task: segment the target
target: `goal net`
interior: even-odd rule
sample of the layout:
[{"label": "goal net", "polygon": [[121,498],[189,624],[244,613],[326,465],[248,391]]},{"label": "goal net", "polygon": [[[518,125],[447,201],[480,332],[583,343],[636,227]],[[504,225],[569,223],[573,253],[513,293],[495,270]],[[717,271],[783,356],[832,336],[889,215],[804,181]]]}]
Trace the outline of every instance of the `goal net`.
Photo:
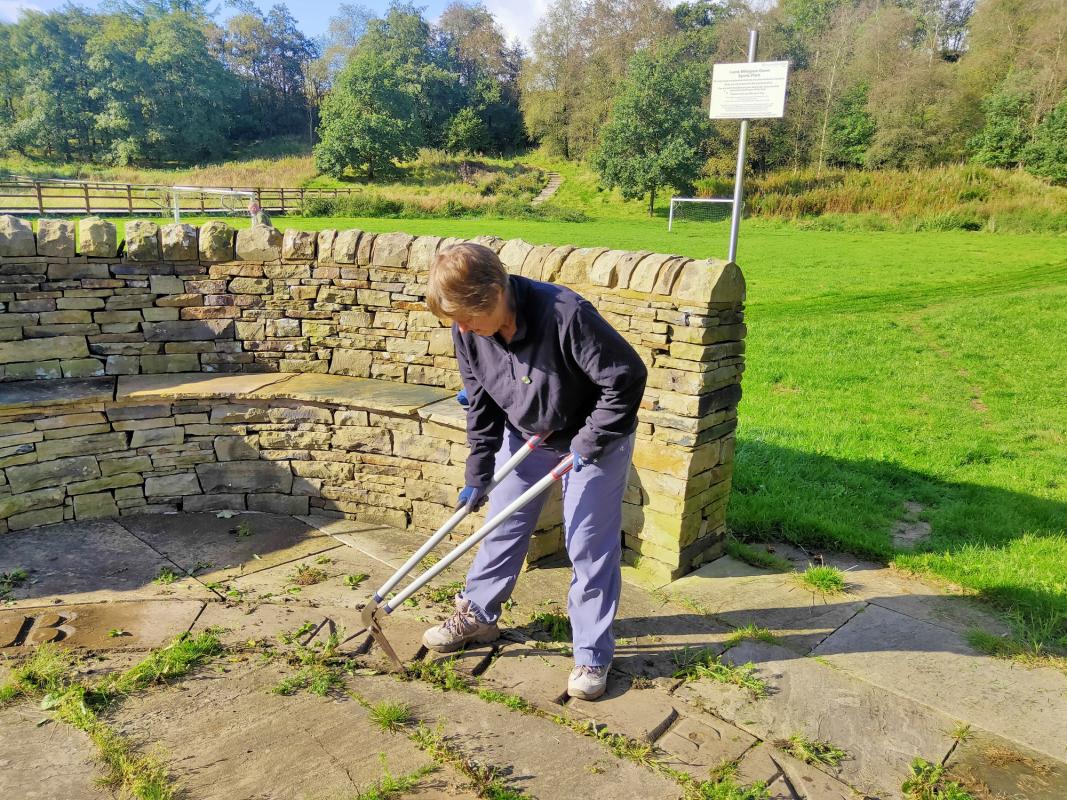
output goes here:
[{"label": "goal net", "polygon": [[249,201],[256,198],[256,192],[249,190],[218,189],[186,186],[173,186],[166,190],[167,198],[175,222],[179,222],[182,212],[204,215],[234,215],[246,213]]},{"label": "goal net", "polygon": [[733,198],[698,198],[672,197],[670,202],[668,226],[669,231],[673,229],[674,224],[688,221],[707,222],[717,222],[730,219],[732,211]]}]

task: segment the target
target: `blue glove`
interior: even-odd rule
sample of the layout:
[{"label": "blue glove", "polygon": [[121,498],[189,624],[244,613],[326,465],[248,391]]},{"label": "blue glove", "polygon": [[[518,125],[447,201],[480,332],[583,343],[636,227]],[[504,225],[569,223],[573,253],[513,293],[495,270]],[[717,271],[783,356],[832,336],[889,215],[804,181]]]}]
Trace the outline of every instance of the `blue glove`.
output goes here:
[{"label": "blue glove", "polygon": [[573,462],[572,471],[576,473],[580,472],[583,467],[590,463],[584,459],[576,451],[572,450],[570,452],[573,458],[572,464]]},{"label": "blue glove", "polygon": [[484,490],[471,486],[466,486],[460,491],[456,507],[458,509],[467,505],[472,505],[472,510],[477,511],[483,506],[487,499],[487,495]]},{"label": "blue glove", "polygon": [[469,399],[465,388],[460,390],[456,397],[457,402],[463,407],[465,408],[469,407]]}]

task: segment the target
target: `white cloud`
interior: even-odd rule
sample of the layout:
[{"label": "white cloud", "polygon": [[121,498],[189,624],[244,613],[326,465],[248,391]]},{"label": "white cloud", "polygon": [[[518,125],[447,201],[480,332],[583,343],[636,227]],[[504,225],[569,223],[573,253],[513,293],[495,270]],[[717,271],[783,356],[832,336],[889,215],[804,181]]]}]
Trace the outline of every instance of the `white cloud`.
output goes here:
[{"label": "white cloud", "polygon": [[517,38],[528,48],[531,34],[538,21],[550,7],[552,0],[486,0],[485,5],[500,25],[509,40]]},{"label": "white cloud", "polygon": [[0,21],[7,22],[16,22],[22,10],[42,10],[39,6],[19,0],[0,0]]}]

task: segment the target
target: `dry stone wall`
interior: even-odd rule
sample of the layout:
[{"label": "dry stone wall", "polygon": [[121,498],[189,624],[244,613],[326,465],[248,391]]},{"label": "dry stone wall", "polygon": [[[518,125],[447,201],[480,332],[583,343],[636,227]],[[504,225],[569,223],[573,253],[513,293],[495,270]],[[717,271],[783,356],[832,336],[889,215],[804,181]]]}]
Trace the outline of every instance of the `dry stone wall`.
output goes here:
[{"label": "dry stone wall", "polygon": [[[125,242],[119,242],[113,224],[92,217],[75,223],[41,219],[37,231],[14,217],[0,217],[0,382],[192,373],[312,373],[454,389],[460,385],[449,332],[424,307],[426,272],[436,251],[460,240],[358,230],[284,233],[262,225],[236,232],[221,222],[159,226],[151,221],[126,225]],[[624,504],[625,557],[661,577],[679,575],[720,552],[733,460],[740,378],[744,368],[743,276],[733,263],[696,261],[666,254],[532,244],[482,237],[476,240],[496,250],[509,271],[542,280],[567,284],[591,300],[599,310],[635,347],[649,368],[630,485]],[[432,528],[428,520],[448,509],[442,494],[433,494],[440,510],[417,514],[418,486],[382,483],[383,494],[401,500],[390,523]],[[464,451],[459,425],[419,422],[451,431],[448,461],[443,465],[454,470],[437,476],[452,492]],[[44,431],[13,429],[0,435],[0,471],[26,463],[7,463],[26,442],[8,437],[33,436]],[[211,431],[213,410],[175,410],[170,417],[208,414],[210,426],[186,437],[261,436]],[[123,450],[135,452],[133,428],[115,428],[110,418],[85,424],[109,426],[106,435],[127,440]],[[337,436],[337,417],[292,424],[326,426],[293,432]],[[108,488],[118,514],[136,505],[122,506],[133,494],[133,485]],[[260,447],[257,460],[293,462],[275,455],[308,447]],[[429,463],[417,447],[390,453],[389,458]],[[79,457],[64,452],[61,444],[43,450],[56,460]],[[150,453],[153,468],[137,473],[142,487],[160,470]],[[194,450],[202,457],[216,446],[196,437]],[[78,514],[72,495],[64,495],[64,513]],[[11,501],[20,493],[6,476],[4,485]],[[34,464],[49,461],[34,449]],[[383,418],[364,427],[386,428]],[[357,516],[361,510],[328,509]],[[247,509],[255,492],[244,492]],[[345,412],[339,398],[333,414]]]}]

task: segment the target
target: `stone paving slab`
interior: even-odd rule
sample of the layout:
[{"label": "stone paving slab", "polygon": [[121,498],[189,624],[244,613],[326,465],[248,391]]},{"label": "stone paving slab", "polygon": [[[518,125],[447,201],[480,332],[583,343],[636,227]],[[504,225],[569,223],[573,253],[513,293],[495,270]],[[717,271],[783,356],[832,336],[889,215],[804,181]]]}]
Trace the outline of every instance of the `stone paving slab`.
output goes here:
[{"label": "stone paving slab", "polygon": [[[191,630],[193,634],[212,628],[222,628],[220,639],[225,646],[236,646],[251,640],[276,640],[280,634],[292,634],[308,623],[316,627],[326,621],[316,639],[322,639],[332,631],[336,631],[343,641],[362,628],[360,613],[353,609],[324,606],[313,607],[299,604],[243,603],[212,602],[207,605]],[[342,652],[355,651],[363,639],[361,637],[342,645]]]},{"label": "stone paving slab", "polygon": [[372,703],[385,699],[399,699],[410,704],[416,716],[432,728],[438,725],[447,742],[478,763],[499,766],[507,787],[541,799],[610,797],[614,800],[654,800],[679,797],[682,791],[677,784],[636,764],[615,758],[601,743],[573,732],[547,719],[515,712],[465,693],[441,692],[420,683],[399,683],[383,677],[354,677],[346,682],[354,691]]},{"label": "stone paving slab", "polygon": [[653,689],[633,689],[631,677],[610,672],[606,693],[596,701],[587,701],[573,698],[567,701],[568,708],[578,712],[599,724],[605,724],[611,732],[623,734],[632,738],[653,742],[663,734],[678,717],[677,704],[667,693]]},{"label": "stone paving slab", "polygon": [[[427,540],[425,535],[383,526],[318,516],[299,517],[319,531],[352,548],[374,559],[395,569],[403,565]],[[468,553],[447,570],[445,574],[462,577],[473,556]],[[439,557],[455,546],[444,541],[431,555]],[[414,577],[421,573],[422,568],[416,568],[408,577]]]},{"label": "stone paving slab", "polygon": [[[778,760],[780,753],[769,744],[759,743],[748,750],[740,760],[735,780],[742,785],[747,786],[757,784],[765,784],[769,796],[768,800],[806,800],[792,790],[786,780]],[[811,800],[823,800],[814,796]]]},{"label": "stone paving slab", "polygon": [[392,775],[407,775],[432,761],[404,736],[387,735],[369,722],[366,712],[356,701],[321,698],[305,693],[284,697],[270,692],[289,672],[273,665],[257,668],[241,665],[224,674],[202,671],[191,681],[128,699],[110,721],[120,732],[131,737],[138,746],[148,748],[159,742],[169,754],[168,764],[191,798],[216,800],[352,796],[382,777],[381,755]]},{"label": "stone paving slab", "polygon": [[771,696],[756,700],[746,690],[704,679],[687,683],[675,692],[679,697],[705,709],[765,741],[784,739],[795,733],[837,745],[848,751],[850,758],[842,763],[840,777],[850,784],[880,798],[899,798],[900,786],[915,755],[937,764],[949,753],[954,741],[950,733],[955,724],[955,718],[870,684],[781,646],[748,640],[726,652],[722,659],[735,664],[754,663],[758,676],[768,683]]},{"label": "stone paving slab", "polygon": [[99,773],[92,761],[96,750],[86,735],[66,724],[50,721],[43,725],[36,724],[51,716],[30,704],[19,704],[0,711],[0,797],[21,800],[100,800],[113,797],[111,792],[97,787],[94,782]]},{"label": "stone paving slab", "polygon": [[554,713],[562,713],[561,702],[566,695],[567,678],[573,666],[573,657],[549,650],[543,650],[523,644],[509,643],[502,647],[497,658],[481,678],[483,683],[501,691],[519,695],[536,707]]},{"label": "stone paving slab", "polygon": [[159,600],[85,604],[67,604],[37,608],[22,608],[14,610],[0,610],[0,651],[16,654],[29,651],[37,645],[52,642],[66,646],[96,650],[129,649],[150,649],[168,644],[174,637],[187,631],[205,606],[201,601],[173,601]]},{"label": "stone paving slab", "polygon": [[192,578],[182,578],[168,585],[153,583],[164,569],[180,574],[181,570],[175,563],[133,536],[116,522],[107,521],[65,523],[6,534],[0,547],[0,573],[22,568],[29,572],[29,580],[12,591],[13,607],[20,608],[59,603],[87,603],[120,600],[174,598],[179,599],[209,599],[214,595]]},{"label": "stone paving slab", "polygon": [[[848,554],[819,551],[819,563],[840,568],[845,574],[850,594],[877,605],[963,633],[976,627],[997,635],[1009,633],[1011,629],[1005,622],[985,609],[962,589],[948,585],[936,585],[888,566],[864,560]],[[762,550],[773,549],[774,555],[791,561],[798,570],[807,569],[814,554],[784,542],[772,545],[753,545]]]},{"label": "stone paving slab", "polygon": [[946,763],[947,770],[952,779],[958,781],[979,800],[1006,798],[1013,800],[1062,800],[1067,797],[1067,764],[1051,760],[1039,753],[983,731],[974,731],[959,743]]},{"label": "stone paving slab", "polygon": [[[700,781],[709,780],[711,770],[727,762],[738,761],[751,748],[758,743],[756,738],[742,730],[709,714],[702,714],[697,717],[689,716],[680,718],[656,741],[656,745],[671,755],[663,760],[667,766],[685,772]],[[760,777],[751,779],[748,783],[767,779]]]},{"label": "stone paving slab", "polygon": [[[205,584],[225,581],[337,547],[337,542],[316,529],[287,516],[268,514],[244,513],[221,517],[215,512],[176,515],[138,515],[121,518],[121,525],[155,550],[173,560],[183,571],[195,571],[196,578]],[[247,526],[248,535],[241,535],[242,525]]]},{"label": "stone paving slab", "polygon": [[[247,598],[256,601],[278,603],[320,604],[355,609],[362,606],[393,571],[389,567],[352,548],[337,543],[330,549],[247,574],[233,580],[230,585],[244,593]],[[344,582],[348,576],[362,576],[367,576],[353,588]],[[324,573],[325,577],[315,584],[307,581],[318,580]]]},{"label": "stone paving slab", "polygon": [[814,651],[836,668],[902,696],[937,709],[948,716],[961,719],[1061,761],[1067,761],[1067,675],[1050,668],[1026,669],[1009,661],[985,657],[969,646],[960,634],[874,605],[837,631]]},{"label": "stone paving slab", "polygon": [[737,627],[751,624],[768,629],[782,640],[785,645],[799,652],[808,652],[831,633],[854,616],[866,604],[862,599],[846,595],[828,598],[801,587],[792,577],[756,568],[727,556],[710,563],[664,588],[663,592],[677,600]]}]

